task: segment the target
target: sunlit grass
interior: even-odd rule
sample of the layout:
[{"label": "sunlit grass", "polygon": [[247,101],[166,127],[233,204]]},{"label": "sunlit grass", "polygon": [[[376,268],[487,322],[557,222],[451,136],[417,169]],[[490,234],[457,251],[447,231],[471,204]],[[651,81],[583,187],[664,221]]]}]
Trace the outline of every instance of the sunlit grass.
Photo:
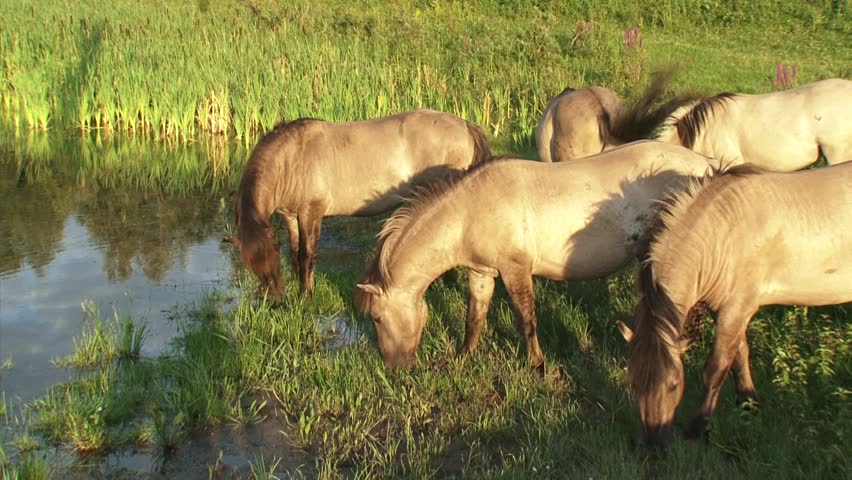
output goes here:
[{"label": "sunlit grass", "polygon": [[[126,1],[73,4],[9,0],[0,7],[0,20],[9,27],[0,34],[0,53],[5,63],[0,90],[0,102],[10,123],[19,129],[131,134],[163,141],[185,142],[212,135],[234,136],[247,145],[280,120],[308,116],[338,120],[370,118],[423,106],[451,112],[482,125],[490,135],[522,145],[531,143],[530,133],[548,99],[566,87],[603,84],[622,94],[633,93],[654,64],[674,61],[688,64],[697,73],[688,75],[680,86],[719,90],[767,90],[776,62],[798,63],[803,82],[826,76],[849,76],[848,13],[841,3],[767,1],[741,5],[711,5],[701,0],[641,2],[614,0],[561,3],[479,0],[464,2],[428,2],[405,0],[390,3],[317,1],[187,2],[150,4]],[[624,49],[623,32],[635,26],[642,28],[643,49]],[[709,44],[697,58],[694,49]]]},{"label": "sunlit grass", "polygon": [[[414,369],[404,372],[387,372],[377,353],[370,324],[353,313],[349,298],[354,272],[319,273],[314,300],[300,299],[295,282],[289,282],[285,307],[273,307],[247,295],[225,310],[223,295],[209,294],[195,307],[175,313],[180,330],[171,350],[160,358],[101,366],[86,379],[54,387],[48,396],[32,404],[35,428],[51,442],[67,443],[81,452],[147,444],[165,456],[176,456],[193,430],[225,421],[243,429],[264,420],[266,406],[275,406],[287,422],[290,442],[316,459],[312,466],[321,478],[335,478],[343,469],[356,477],[382,475],[420,477],[455,475],[478,478],[536,475],[605,478],[762,477],[837,476],[850,467],[843,448],[849,425],[847,379],[850,375],[848,313],[842,306],[820,309],[769,309],[759,314],[750,333],[754,374],[760,400],[758,412],[745,412],[734,405],[730,384],[724,390],[717,416],[712,419],[709,443],[677,441],[663,460],[650,460],[636,444],[641,423],[624,382],[624,344],[615,327],[615,319],[629,319],[635,299],[633,265],[605,280],[568,283],[536,281],[540,336],[549,369],[543,378],[528,368],[509,302],[499,286],[478,354],[459,357],[466,297],[465,277],[435,283],[427,293],[430,315]],[[679,412],[679,422],[689,418],[701,398],[701,367],[712,337],[712,326],[687,358],[687,396]],[[359,333],[348,346],[332,351],[314,324],[315,318],[342,310],[350,314]],[[274,475],[275,463],[255,458],[253,476]]]},{"label": "sunlit grass", "polygon": [[85,319],[88,323],[88,328],[81,333],[80,337],[72,339],[76,349],[73,354],[65,358],[53,361],[59,366],[90,367],[104,364],[115,360],[130,361],[139,359],[143,342],[147,332],[147,324],[143,321],[134,320],[130,315],[119,316],[118,312],[114,309],[112,318],[106,320],[102,319],[99,309],[92,301],[83,302],[82,307]]}]

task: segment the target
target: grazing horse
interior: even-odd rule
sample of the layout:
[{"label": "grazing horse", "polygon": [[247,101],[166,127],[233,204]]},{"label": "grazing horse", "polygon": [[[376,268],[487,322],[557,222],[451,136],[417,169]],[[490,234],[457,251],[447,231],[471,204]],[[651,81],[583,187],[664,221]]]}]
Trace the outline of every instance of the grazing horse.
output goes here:
[{"label": "grazing horse", "polygon": [[629,344],[628,379],[637,399],[643,425],[643,439],[650,445],[665,443],[671,436],[670,427],[684,392],[684,368],[680,357],[690,343],[683,337],[690,308],[701,302],[717,314],[714,342],[703,372],[706,394],[698,413],[686,432],[690,436],[702,435],[707,418],[714,412],[723,382],[729,369],[735,374],[738,401],[756,397],[748,360],[749,350],[746,333],[751,318],[761,306],[770,304],[815,306],[852,302],[852,162],[825,168],[793,173],[762,173],[749,164],[732,168],[728,173],[698,182],[667,200],[640,275],[641,300],[637,305],[633,332],[623,324],[618,325]]},{"label": "grazing horse", "polygon": [[236,238],[227,239],[239,246],[242,260],[257,276],[272,302],[283,298],[283,283],[278,252],[268,220],[275,211],[283,216],[288,227],[292,265],[304,295],[311,296],[313,287],[313,277],[322,217],[337,215],[370,216],[390,210],[417,184],[427,183],[486,160],[491,156],[485,135],[479,127],[451,114],[428,110],[416,110],[374,120],[337,123],[311,119],[302,119],[280,124],[264,136],[255,147],[243,171],[235,201]]},{"label": "grazing horse", "polygon": [[378,346],[387,368],[398,368],[412,365],[429,310],[423,298],[425,290],[439,275],[458,265],[468,268],[470,292],[463,352],[475,352],[495,286],[495,277],[501,276],[512,303],[532,368],[543,369],[544,358],[538,343],[532,276],[540,276],[556,280],[591,279],[612,273],[643,251],[658,202],[671,192],[686,186],[689,178],[706,174],[711,166],[707,158],[683,148],[659,142],[637,142],[597,155],[563,163],[546,163],[509,159],[494,161],[473,169],[459,179],[428,188],[390,218],[381,231],[379,248],[356,291],[356,306],[374,320],[378,335]]},{"label": "grazing horse", "polygon": [[584,157],[602,152],[606,146],[612,146],[617,143],[623,143],[610,138],[613,123],[618,116],[622,107],[618,96],[612,91],[603,87],[593,86],[579,89],[567,88],[548,103],[537,128],[535,136],[539,159],[545,162],[561,162]]},{"label": "grazing horse", "polygon": [[767,170],[785,172],[802,169],[816,162],[821,153],[831,165],[852,160],[852,124],[849,120],[852,109],[852,81],[843,79],[827,79],[787,90],[757,95],[723,93],[709,97],[677,110],[661,127],[657,140],[677,144],[723,161],[731,166],[748,163]]}]

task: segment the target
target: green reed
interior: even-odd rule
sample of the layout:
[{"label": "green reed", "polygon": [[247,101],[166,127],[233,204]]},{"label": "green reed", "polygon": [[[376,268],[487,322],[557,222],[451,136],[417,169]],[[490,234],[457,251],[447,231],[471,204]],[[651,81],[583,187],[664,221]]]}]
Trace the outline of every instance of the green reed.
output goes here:
[{"label": "green reed", "polygon": [[[625,27],[641,26],[650,66],[679,60],[695,70],[679,86],[711,90],[734,89],[749,91],[769,89],[766,73],[780,60],[801,65],[802,80],[849,74],[850,49],[842,40],[849,32],[846,10],[837,2],[790,2],[765,0],[742,6],[695,0],[642,2],[619,0],[554,3],[481,0],[468,2],[404,0],[387,4],[297,0],[285,1],[157,2],[153,3],[92,1],[83,5],[52,2],[9,0],[0,7],[0,53],[3,63],[0,97],[7,121],[19,130],[98,131],[105,135],[120,132],[154,139],[187,142],[202,136],[226,134],[249,144],[280,120],[306,116],[340,120],[375,117],[417,107],[429,107],[455,113],[484,126],[488,132],[512,145],[530,144],[530,135],[547,100],[568,85],[605,84],[624,94],[633,93],[647,77],[647,70],[638,75],[621,42]],[[697,57],[694,49],[707,46]]]}]

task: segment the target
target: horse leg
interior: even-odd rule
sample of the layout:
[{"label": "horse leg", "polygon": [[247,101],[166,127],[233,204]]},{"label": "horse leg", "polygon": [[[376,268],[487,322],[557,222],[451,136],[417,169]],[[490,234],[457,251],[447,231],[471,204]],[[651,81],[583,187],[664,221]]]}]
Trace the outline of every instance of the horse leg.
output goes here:
[{"label": "horse leg", "polygon": [[299,271],[301,288],[302,294],[306,297],[310,298],[313,292],[314,278],[314,271],[320,234],[320,229],[324,211],[324,206],[320,204],[311,204],[305,209],[301,211],[298,215],[299,247],[298,251],[299,259]]},{"label": "horse leg", "polygon": [[297,216],[288,213],[283,215],[287,225],[289,236],[289,241],[292,265],[295,279],[300,279],[299,250],[299,234]]},{"label": "horse leg", "polygon": [[736,399],[738,405],[747,404],[751,401],[756,401],[757,397],[756,390],[751,376],[749,360],[749,346],[746,332],[741,342],[734,358],[731,370],[735,379],[737,392]]},{"label": "horse leg", "polygon": [[[718,401],[718,396],[727,374],[739,352],[740,345],[745,341],[745,334],[750,320],[757,308],[728,308],[720,309],[718,316],[716,336],[709,356],[706,362],[703,375],[706,391],[705,398],[696,416],[692,421],[686,433],[688,437],[700,437],[705,433],[707,420],[715,411]],[[745,359],[747,365],[747,350],[743,350],[746,352]],[[739,363],[737,367],[743,367]]]},{"label": "horse leg", "polygon": [[494,277],[482,274],[469,270],[468,275],[470,294],[466,320],[466,332],[462,352],[466,354],[471,354],[475,352],[478,346],[479,340],[494,291],[495,283]]},{"label": "horse leg", "polygon": [[525,340],[530,364],[534,369],[544,373],[544,358],[537,337],[537,321],[534,302],[534,294],[532,278],[529,269],[525,271],[509,272],[500,272],[513,305],[519,331]]}]

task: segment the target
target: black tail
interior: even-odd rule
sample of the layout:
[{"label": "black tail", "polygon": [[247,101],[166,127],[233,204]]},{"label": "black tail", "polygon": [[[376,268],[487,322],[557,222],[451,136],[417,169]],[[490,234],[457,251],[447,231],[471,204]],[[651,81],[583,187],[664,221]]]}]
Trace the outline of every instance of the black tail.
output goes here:
[{"label": "black tail", "polygon": [[656,131],[671,114],[684,105],[702,99],[701,95],[694,93],[681,94],[655,107],[666,92],[669,81],[672,75],[672,70],[666,69],[654,73],[650,84],[643,94],[629,108],[624,110],[613,120],[609,134],[623,143],[646,139],[654,138]]}]

